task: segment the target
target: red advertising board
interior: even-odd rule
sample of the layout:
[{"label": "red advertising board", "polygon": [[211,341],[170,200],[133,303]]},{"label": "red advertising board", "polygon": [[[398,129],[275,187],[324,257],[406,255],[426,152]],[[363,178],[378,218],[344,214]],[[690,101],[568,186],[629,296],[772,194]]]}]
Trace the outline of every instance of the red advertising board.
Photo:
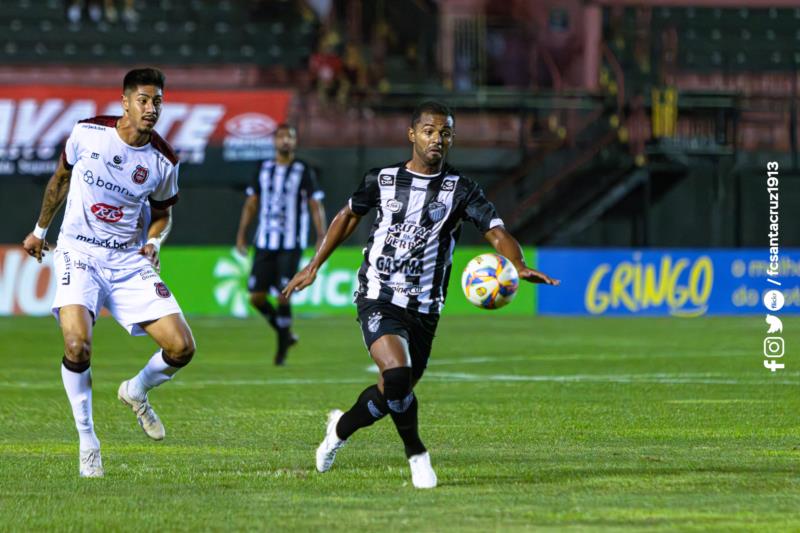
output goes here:
[{"label": "red advertising board", "polygon": [[[164,105],[156,130],[172,144],[185,164],[202,164],[210,157],[222,162],[253,161],[272,156],[274,152],[271,134],[277,124],[285,120],[293,92],[278,90],[219,91],[174,90],[166,89],[164,97]],[[74,86],[0,86],[0,175],[23,174],[49,174],[53,170],[61,146],[78,120],[98,115],[121,115],[121,90]]]},{"label": "red advertising board", "polygon": [[56,286],[52,264],[52,254],[47,252],[41,265],[35,259],[27,254],[21,246],[0,246],[0,316],[15,314],[21,314],[39,316],[48,314],[55,295]]}]

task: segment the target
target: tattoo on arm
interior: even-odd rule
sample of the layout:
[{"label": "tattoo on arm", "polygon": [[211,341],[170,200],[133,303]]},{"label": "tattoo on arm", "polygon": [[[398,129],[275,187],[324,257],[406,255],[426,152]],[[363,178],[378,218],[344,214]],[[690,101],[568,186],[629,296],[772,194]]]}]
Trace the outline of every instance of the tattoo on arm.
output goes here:
[{"label": "tattoo on arm", "polygon": [[71,171],[65,169],[60,165],[48,182],[44,195],[39,218],[37,223],[41,227],[49,227],[57,211],[59,210],[65,199],[69,189],[71,175]]}]

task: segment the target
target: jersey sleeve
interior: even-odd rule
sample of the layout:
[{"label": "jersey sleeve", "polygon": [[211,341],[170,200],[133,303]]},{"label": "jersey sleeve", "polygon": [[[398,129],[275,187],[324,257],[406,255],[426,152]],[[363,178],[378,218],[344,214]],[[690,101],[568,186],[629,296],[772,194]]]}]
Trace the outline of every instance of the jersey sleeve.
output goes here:
[{"label": "jersey sleeve", "polygon": [[76,163],[77,162],[79,150],[78,145],[77,127],[75,127],[68,138],[61,155],[61,160],[63,165],[66,170],[71,170]]},{"label": "jersey sleeve", "polygon": [[481,233],[485,233],[495,227],[504,225],[493,204],[487,200],[481,188],[475,183],[470,182],[466,200],[464,219],[474,224]]},{"label": "jersey sleeve", "polygon": [[166,176],[149,197],[150,204],[153,208],[160,209],[164,209],[175,204],[178,200],[178,183],[179,163],[170,169]]},{"label": "jersey sleeve", "polygon": [[365,175],[356,191],[352,195],[349,200],[348,204],[351,210],[357,215],[362,216],[368,213],[370,209],[379,205],[380,193],[377,178],[377,173],[370,172]]},{"label": "jersey sleeve", "polygon": [[323,200],[325,196],[324,191],[320,188],[315,171],[311,167],[306,165],[301,184],[301,189],[306,191],[308,197],[318,201]]}]

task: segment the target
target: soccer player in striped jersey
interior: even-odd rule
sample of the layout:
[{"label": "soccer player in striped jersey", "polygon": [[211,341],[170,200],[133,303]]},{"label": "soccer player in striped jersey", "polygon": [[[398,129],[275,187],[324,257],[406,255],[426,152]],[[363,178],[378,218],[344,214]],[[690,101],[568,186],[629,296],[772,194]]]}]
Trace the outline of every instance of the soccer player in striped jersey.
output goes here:
[{"label": "soccer player in striped jersey", "polygon": [[413,147],[411,160],[369,171],[354,194],[333,220],[314,258],[283,290],[285,297],[312,284],[318,271],[333,251],[353,233],[361,218],[374,208],[377,213],[364,253],[356,301],[364,342],[379,369],[378,383],[363,390],[349,411],[334,410],[329,413],[326,434],[316,453],[316,467],[321,473],[331,469],[337,451],[354,432],[390,415],[404,444],[415,488],[433,488],[438,481],[418,431],[418,402],[413,389],[426,368],[440,312],[444,304],[454,248],[463,220],[474,224],[494,248],[513,263],[522,280],[558,286],[559,281],[528,267],[518,241],[505,230],[503,222],[478,185],[444,162],[454,139],[454,116],[447,106],[437,102],[424,102],[415,109],[407,136]]},{"label": "soccer player in striped jersey", "polygon": [[[319,243],[326,230],[325,212],[322,203],[325,193],[319,188],[313,169],[305,162],[295,157],[297,135],[294,127],[283,123],[276,128],[274,135],[276,157],[262,162],[252,184],[246,190],[247,197],[241,215],[237,238],[237,249],[244,255],[247,250],[246,231],[252,220],[257,216],[258,224],[253,241],[256,249],[251,274],[248,281],[251,303],[267,320],[269,324],[277,333],[277,347],[274,363],[279,366],[284,364],[289,347],[297,342],[297,338],[291,331],[292,318],[289,299],[279,292],[297,272],[301,256],[308,243],[309,224],[313,221]],[[267,298],[268,291],[277,297],[277,310]]]}]

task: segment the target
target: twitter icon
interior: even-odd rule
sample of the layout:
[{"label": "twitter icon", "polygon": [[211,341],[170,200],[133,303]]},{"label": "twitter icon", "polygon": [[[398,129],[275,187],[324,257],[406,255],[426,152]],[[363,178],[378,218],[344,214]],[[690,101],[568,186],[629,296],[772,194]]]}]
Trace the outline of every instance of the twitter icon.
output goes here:
[{"label": "twitter icon", "polygon": [[782,321],[777,317],[768,313],[766,316],[766,321],[769,326],[768,332],[766,333],[770,334],[778,332],[782,332]]}]

